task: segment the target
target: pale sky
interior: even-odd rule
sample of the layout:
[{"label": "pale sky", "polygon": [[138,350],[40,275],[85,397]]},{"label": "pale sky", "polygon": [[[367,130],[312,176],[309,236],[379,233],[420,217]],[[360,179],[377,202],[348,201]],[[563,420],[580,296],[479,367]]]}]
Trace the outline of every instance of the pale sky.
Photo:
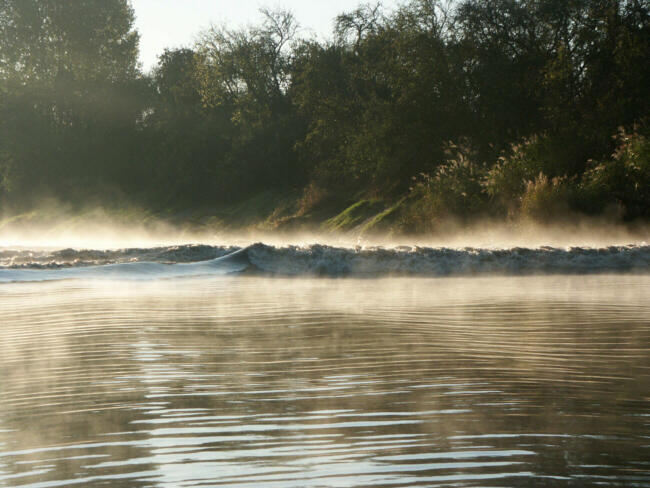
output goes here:
[{"label": "pale sky", "polygon": [[[236,27],[254,24],[260,22],[259,8],[264,7],[274,8],[279,7],[288,9],[293,12],[305,33],[315,35],[322,39],[330,36],[334,19],[338,14],[352,10],[365,1],[361,0],[270,0],[131,0],[136,16],[136,26],[140,34],[140,57],[145,72],[157,63],[157,56],[161,54],[165,48],[191,46],[199,32],[207,28],[211,23],[220,24],[224,23],[230,27]],[[398,4],[397,0],[385,0],[381,3],[389,9]]]}]

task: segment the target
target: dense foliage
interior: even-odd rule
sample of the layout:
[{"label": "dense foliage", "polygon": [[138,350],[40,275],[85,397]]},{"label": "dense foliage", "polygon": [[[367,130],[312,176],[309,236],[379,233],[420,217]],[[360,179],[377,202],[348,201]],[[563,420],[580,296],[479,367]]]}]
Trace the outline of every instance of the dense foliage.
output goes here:
[{"label": "dense foliage", "polygon": [[647,120],[650,111],[650,2],[643,0],[412,0],[391,13],[367,4],[337,17],[331,41],[303,39],[291,12],[266,10],[261,25],[244,29],[210,28],[192,49],[166,50],[151,73],[143,74],[137,67],[138,34],[133,27],[133,10],[127,0],[0,0],[0,188],[2,206],[13,211],[31,207],[47,196],[74,203],[126,200],[156,210],[212,209],[270,191],[295,195],[299,217],[326,201],[372,198],[414,202],[403,216],[405,223],[421,230],[448,216],[469,220],[478,217],[524,215],[543,220],[579,213],[615,212],[626,219],[650,217],[650,147]]}]

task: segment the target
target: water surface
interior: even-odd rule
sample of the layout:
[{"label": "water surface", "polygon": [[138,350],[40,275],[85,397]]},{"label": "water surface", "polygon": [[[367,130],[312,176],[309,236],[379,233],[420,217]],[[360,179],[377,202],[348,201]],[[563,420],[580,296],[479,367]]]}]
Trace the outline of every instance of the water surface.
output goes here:
[{"label": "water surface", "polygon": [[650,486],[650,275],[603,275],[567,276],[347,279],[219,276],[146,281],[78,280],[0,284],[0,486],[41,488],[77,486],[146,487],[248,486],[253,487],[356,486]]}]

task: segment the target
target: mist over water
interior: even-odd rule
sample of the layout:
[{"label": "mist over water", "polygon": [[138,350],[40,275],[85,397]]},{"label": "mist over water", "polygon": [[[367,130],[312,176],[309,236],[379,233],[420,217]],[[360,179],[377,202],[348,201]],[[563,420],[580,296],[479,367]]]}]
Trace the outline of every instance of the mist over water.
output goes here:
[{"label": "mist over water", "polygon": [[596,221],[586,221],[570,226],[541,226],[523,222],[506,224],[502,222],[470,227],[447,227],[438,234],[417,236],[365,234],[359,231],[324,234],[304,232],[267,232],[251,229],[247,231],[213,233],[195,228],[184,229],[156,221],[144,226],[135,226],[115,220],[89,222],[84,217],[77,221],[62,213],[60,224],[42,227],[37,224],[8,223],[4,226],[0,243],[0,282],[12,282],[99,278],[106,279],[152,279],[239,273],[286,276],[437,276],[542,274],[624,272],[647,272],[650,268],[649,233],[645,226],[597,225]]},{"label": "mist over water", "polygon": [[650,242],[650,226],[641,222],[625,224],[603,217],[574,217],[570,221],[545,224],[524,220],[509,221],[484,219],[479,223],[469,225],[451,220],[442,221],[436,233],[403,234],[391,232],[365,232],[362,227],[343,232],[325,232],[321,229],[311,229],[307,226],[301,229],[262,228],[258,225],[234,227],[201,225],[185,222],[181,224],[150,216],[146,211],[135,208],[123,211],[126,215],[115,214],[100,207],[89,207],[83,211],[73,211],[55,200],[42,205],[32,215],[15,218],[0,214],[0,250],[45,250],[56,251],[64,249],[88,250],[143,249],[197,244],[213,246],[246,246],[260,242],[277,247],[318,244],[344,248],[381,246],[387,248],[406,246],[463,248],[562,247],[602,247],[628,245],[643,245]]},{"label": "mist over water", "polygon": [[650,280],[647,274],[446,278],[328,279],[233,276],[147,281],[74,280],[0,285],[0,379],[0,486],[36,488],[78,486],[168,487],[201,486],[573,486],[650,486],[650,397]]},{"label": "mist over water", "polygon": [[227,486],[293,487],[314,486],[650,486],[650,305],[650,249],[642,230],[614,229],[599,236],[587,227],[564,232],[535,229],[476,229],[444,238],[380,239],[352,234],[326,237],[306,234],[218,236],[106,226],[106,231],[75,240],[73,233],[50,234],[51,239],[29,241],[24,234],[5,234],[0,253],[0,488],[46,488],[76,486],[166,487]]}]

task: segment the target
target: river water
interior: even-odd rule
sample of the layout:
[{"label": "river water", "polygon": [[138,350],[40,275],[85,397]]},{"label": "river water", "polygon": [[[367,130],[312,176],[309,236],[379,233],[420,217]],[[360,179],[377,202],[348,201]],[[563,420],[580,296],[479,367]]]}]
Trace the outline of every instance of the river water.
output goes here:
[{"label": "river water", "polygon": [[269,277],[245,274],[142,280],[99,280],[88,278],[0,284],[0,487],[258,487],[457,486],[468,487],[527,486],[650,486],[650,277],[649,273],[581,275],[364,278]]}]

